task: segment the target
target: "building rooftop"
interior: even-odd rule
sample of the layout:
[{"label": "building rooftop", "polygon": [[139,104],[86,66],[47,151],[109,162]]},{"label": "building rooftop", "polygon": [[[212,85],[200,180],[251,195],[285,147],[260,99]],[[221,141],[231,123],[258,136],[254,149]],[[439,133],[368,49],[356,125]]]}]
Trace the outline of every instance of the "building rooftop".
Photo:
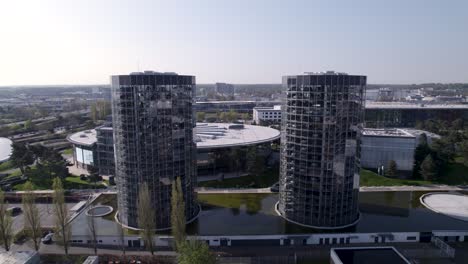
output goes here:
[{"label": "building rooftop", "polygon": [[331,248],[331,263],[338,264],[357,264],[368,263],[391,264],[411,264],[408,260],[393,247],[355,247],[350,248]]},{"label": "building rooftop", "polygon": [[95,129],[90,129],[92,130],[88,130],[77,132],[68,136],[67,138],[71,143],[80,145],[89,146],[90,146],[97,142],[96,131]]},{"label": "building rooftop", "polygon": [[219,148],[237,146],[243,146],[268,142],[272,141],[280,137],[280,131],[272,128],[260,126],[225,123],[197,123],[195,130],[196,135],[195,137],[195,141],[197,145],[197,149],[202,149]]},{"label": "building rooftop", "polygon": [[467,109],[468,111],[468,104],[419,104],[411,103],[391,102],[366,102],[365,108],[368,109]]},{"label": "building rooftop", "polygon": [[281,105],[275,105],[271,107],[254,107],[253,109],[257,110],[258,111],[267,111],[276,110],[281,111],[281,107],[282,109]]},{"label": "building rooftop", "polygon": [[427,137],[432,138],[440,138],[440,136],[434,133],[429,132],[427,131],[409,128],[364,128],[362,132],[364,136],[389,137],[397,137],[414,138],[419,137],[422,133],[426,134]]},{"label": "building rooftop", "polygon": [[330,71],[327,71],[323,72],[304,72],[304,74],[309,75],[348,75],[347,73],[341,72]]},{"label": "building rooftop", "polygon": [[[194,130],[195,134],[194,139],[197,145],[197,149],[219,148],[237,146],[243,146],[268,142],[280,138],[280,131],[272,128],[260,126],[238,124],[226,123],[198,123]],[[70,135],[67,138],[71,143],[79,145],[90,146],[97,142],[96,131],[97,130],[93,129],[78,132]],[[110,126],[105,129],[112,129]]]},{"label": "building rooftop", "polygon": [[378,128],[365,128],[362,133],[363,135],[368,136],[390,137],[401,137],[414,138],[415,136],[405,130],[402,129],[390,128],[376,129]]},{"label": "building rooftop", "polygon": [[7,161],[10,157],[12,153],[12,142],[10,139],[6,138],[0,138],[0,162],[2,162]]}]

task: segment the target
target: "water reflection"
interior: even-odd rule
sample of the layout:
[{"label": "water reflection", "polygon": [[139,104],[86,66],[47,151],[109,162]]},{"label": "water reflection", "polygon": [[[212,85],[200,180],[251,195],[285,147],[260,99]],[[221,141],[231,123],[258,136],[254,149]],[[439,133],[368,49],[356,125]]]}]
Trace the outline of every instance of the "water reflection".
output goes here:
[{"label": "water reflection", "polygon": [[[361,219],[356,226],[338,230],[320,230],[302,227],[288,222],[276,214],[274,207],[278,199],[278,194],[202,194],[198,195],[202,210],[199,218],[187,226],[188,234],[211,235],[237,235],[270,234],[326,233],[335,232],[343,233],[350,232],[394,232],[417,231],[448,230],[468,230],[468,223],[432,212],[420,204],[419,199],[425,192],[362,192],[359,197],[360,203]],[[98,233],[104,235],[116,235],[118,229],[114,219],[115,211],[104,217],[97,217]],[[86,215],[82,213],[73,221],[72,228],[73,234],[87,235],[87,227]],[[108,205],[117,208],[115,195],[102,195],[95,203],[95,205]],[[170,234],[169,230],[160,234]]]},{"label": "water reflection", "polygon": [[[289,223],[277,215],[274,210],[274,206],[277,201],[277,194],[202,194],[198,196],[204,210],[197,221],[189,229],[191,233],[205,235],[229,235],[264,234],[334,232],[390,232],[419,231],[464,229],[468,229],[468,223],[435,213],[422,206],[419,201],[420,196],[428,192],[364,192],[360,194],[360,202],[361,220],[356,226],[338,230],[320,230],[302,227]],[[215,209],[206,209],[213,205],[217,205]]]}]

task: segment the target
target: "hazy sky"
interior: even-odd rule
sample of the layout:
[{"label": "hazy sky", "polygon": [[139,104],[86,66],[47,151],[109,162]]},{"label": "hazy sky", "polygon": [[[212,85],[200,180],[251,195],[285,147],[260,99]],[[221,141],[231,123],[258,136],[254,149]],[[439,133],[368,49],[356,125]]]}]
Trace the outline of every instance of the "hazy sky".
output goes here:
[{"label": "hazy sky", "polygon": [[370,83],[468,82],[468,0],[408,0],[298,1],[212,0],[175,1],[63,0],[6,0],[0,2],[0,85],[59,84],[85,84],[108,83],[110,74],[124,74],[134,71],[147,69],[196,75],[198,83],[226,82],[237,83],[280,83],[282,75],[313,71],[333,70],[367,75]]}]

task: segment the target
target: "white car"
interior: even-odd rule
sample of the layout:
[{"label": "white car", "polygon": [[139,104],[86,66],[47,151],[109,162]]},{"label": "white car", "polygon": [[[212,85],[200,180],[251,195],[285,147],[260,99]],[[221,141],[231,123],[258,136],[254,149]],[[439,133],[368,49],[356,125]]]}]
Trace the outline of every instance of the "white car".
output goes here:
[{"label": "white car", "polygon": [[53,240],[52,239],[52,238],[54,234],[55,233],[48,233],[48,234],[44,236],[41,240],[42,243],[47,244],[51,244]]}]

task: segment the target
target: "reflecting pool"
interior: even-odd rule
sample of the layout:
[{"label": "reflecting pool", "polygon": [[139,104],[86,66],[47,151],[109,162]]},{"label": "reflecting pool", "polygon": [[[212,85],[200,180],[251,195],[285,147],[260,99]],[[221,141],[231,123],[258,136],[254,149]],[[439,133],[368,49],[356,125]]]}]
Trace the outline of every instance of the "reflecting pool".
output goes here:
[{"label": "reflecting pool", "polygon": [[[419,197],[428,192],[360,192],[360,203],[361,219],[356,226],[344,229],[334,230],[320,230],[302,227],[289,223],[275,213],[274,207],[278,199],[278,194],[199,194],[198,198],[202,208],[199,218],[187,226],[187,234],[210,235],[242,235],[265,234],[276,234],[348,232],[391,232],[449,230],[468,230],[468,223],[433,212],[420,204]],[[115,210],[110,214],[103,217],[96,217],[98,234],[103,235],[116,235],[118,231],[114,218]],[[87,235],[87,214],[81,213],[72,223],[72,231],[74,235],[80,234]],[[116,199],[115,195],[103,194],[93,205],[109,205],[116,209]],[[126,231],[130,234],[136,233],[133,231]],[[160,233],[169,233],[170,231]]]}]

